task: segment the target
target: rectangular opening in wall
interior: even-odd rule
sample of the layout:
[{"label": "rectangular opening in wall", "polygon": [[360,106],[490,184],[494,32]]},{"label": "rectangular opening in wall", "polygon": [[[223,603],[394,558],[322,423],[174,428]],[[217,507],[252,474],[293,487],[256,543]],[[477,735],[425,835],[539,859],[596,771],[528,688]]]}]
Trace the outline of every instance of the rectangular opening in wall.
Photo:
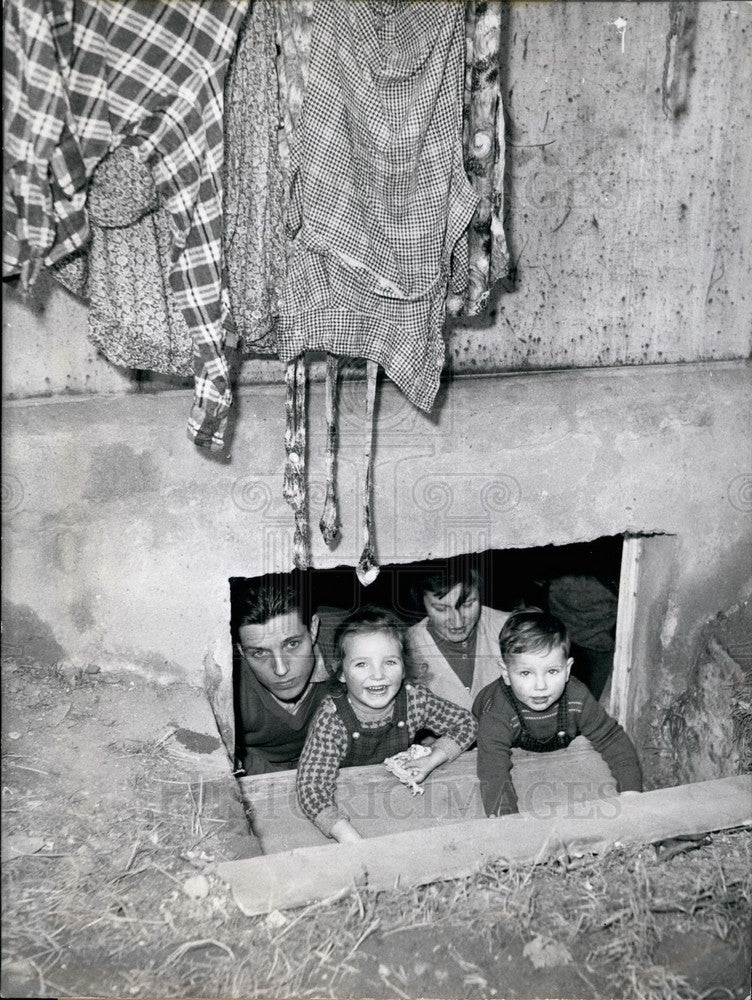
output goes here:
[{"label": "rectangular opening in wall", "polygon": [[[607,763],[608,750],[578,735],[566,746],[549,753],[532,752],[510,740],[511,774],[524,827],[505,814],[488,823],[479,768],[480,749],[471,747],[454,759],[445,759],[425,778],[418,796],[381,762],[342,766],[336,779],[336,799],[364,844],[341,848],[302,810],[296,782],[303,769],[282,768],[240,776],[239,785],[253,834],[253,850],[267,856],[221,866],[249,915],[330,896],[364,877],[370,888],[393,886],[396,879],[418,884],[477,872],[478,857],[509,863],[518,847],[527,863],[557,857],[562,841],[597,854],[604,844],[642,844],[698,838],[709,830],[733,828],[749,821],[749,778],[736,776],[717,779],[703,801],[692,786],[660,787],[640,796],[616,794],[637,790],[618,775],[626,761]],[[424,587],[428,575],[465,565],[479,603],[494,623],[517,609],[543,608],[568,621],[582,670],[608,714],[620,721],[635,744],[644,770],[658,737],[641,732],[655,715],[657,673],[662,667],[657,647],[671,634],[670,587],[676,561],[675,538],[668,535],[608,537],[571,545],[484,552],[428,562],[386,566],[372,587],[361,589],[352,567],[310,571],[301,578],[311,626],[326,678],[337,673],[333,637],[338,621],[367,602],[393,610],[410,630],[428,617]],[[603,715],[579,687],[576,696],[602,725]],[[234,599],[259,580],[233,579]],[[448,605],[459,613],[468,595],[461,592]],[[459,655],[450,659],[468,683]],[[616,728],[607,722],[609,741]]]},{"label": "rectangular opening in wall", "polygon": [[[367,603],[393,610],[409,628],[427,617],[426,595],[421,589],[428,578],[439,579],[444,572],[449,583],[459,574],[477,581],[479,605],[506,613],[523,607],[539,607],[558,616],[569,629],[574,661],[573,672],[597,698],[608,698],[616,645],[617,617],[624,539],[620,536],[608,536],[585,542],[557,546],[487,551],[445,559],[384,566],[375,582],[367,587],[361,586],[351,566],[312,570],[293,576],[303,608],[297,631],[305,629],[316,618],[316,645],[330,674],[333,670],[333,639],[337,624],[346,615]],[[259,590],[255,585],[266,578],[233,577],[230,581],[233,619],[241,615],[240,606],[250,591]],[[235,688],[237,698],[237,675],[240,668],[237,628],[233,628]],[[453,636],[451,623],[445,626],[445,638],[450,642],[462,632],[462,623]],[[260,649],[256,651],[256,663],[264,658]],[[280,607],[286,608],[283,594],[279,594]],[[263,614],[262,604],[255,611],[256,618]],[[262,629],[251,629],[251,639]]]},{"label": "rectangular opening in wall", "polygon": [[[292,576],[230,579],[231,587],[237,761],[243,798],[265,854],[328,841],[300,812],[295,793],[295,770],[311,717],[338,677],[333,636],[344,617],[368,603],[393,611],[409,630],[405,654],[408,676],[414,676],[418,658],[409,635],[427,628],[459,679],[447,699],[469,708],[487,677],[474,677],[473,670],[492,670],[491,681],[499,675],[498,630],[510,612],[530,607],[549,611],[566,623],[572,642],[573,672],[610,713],[627,699],[630,647],[619,650],[635,619],[622,623],[621,588],[632,588],[639,541],[615,536],[562,546],[487,551],[432,561],[384,566],[376,582],[364,589],[350,566],[312,570]],[[484,816],[477,790],[475,750],[461,755],[431,787],[435,795],[403,810],[398,817],[374,799],[392,779],[382,766],[346,768],[340,774],[339,787],[361,772],[355,783],[355,810],[364,810],[366,837]],[[287,601],[247,599],[271,579],[278,588],[295,580],[295,608]],[[593,786],[612,780],[605,763],[582,758]],[[439,578],[449,587],[449,609],[444,618],[434,616],[432,607],[447,605],[446,593],[427,591]],[[472,605],[475,596],[478,613],[463,618],[465,604]],[[515,772],[522,781],[524,765],[515,764]],[[274,629],[262,620],[271,610]],[[296,683],[299,674],[312,683]],[[480,637],[484,626],[490,638]]]}]

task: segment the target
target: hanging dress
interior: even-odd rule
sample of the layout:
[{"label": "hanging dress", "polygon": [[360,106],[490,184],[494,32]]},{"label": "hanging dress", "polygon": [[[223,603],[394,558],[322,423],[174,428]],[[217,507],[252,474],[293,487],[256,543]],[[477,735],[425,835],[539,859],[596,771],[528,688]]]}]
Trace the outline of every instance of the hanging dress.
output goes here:
[{"label": "hanging dress", "polygon": [[[464,7],[456,2],[395,3],[378,0],[354,4],[344,0],[319,0],[314,6],[308,83],[291,153],[289,233],[293,241],[281,307],[278,344],[280,357],[292,365],[288,372],[288,462],[284,491],[296,510],[296,560],[306,561],[304,458],[304,369],[300,361],[306,350],[325,351],[334,356],[364,358],[369,362],[367,400],[372,415],[378,364],[416,406],[428,412],[433,404],[444,359],[443,329],[449,280],[454,269],[466,281],[467,257],[463,236],[478,202],[465,175],[462,159],[462,101],[464,77]],[[358,573],[366,583],[376,575],[369,518],[370,460],[365,475],[366,538]],[[370,459],[370,433],[365,448]]]},{"label": "hanging dress", "polygon": [[90,242],[75,254],[52,266],[49,272],[64,286],[88,302],[88,335],[108,361],[125,367],[187,377],[192,374],[192,343],[190,330],[169,286],[172,240],[169,213],[161,206],[150,171],[134,156],[130,147],[123,145],[104,158],[96,168],[89,185],[86,205],[89,219]]},{"label": "hanging dress", "polygon": [[365,358],[378,363],[418,408],[431,410],[444,360],[443,323],[453,253],[478,205],[462,164],[462,99],[464,75],[463,4],[431,0],[418,4],[321,0],[315,5],[308,86],[292,152],[291,211],[288,227],[295,238],[282,302],[279,337],[279,357],[288,362],[307,350],[322,350],[341,356]]},{"label": "hanging dress", "polygon": [[275,354],[279,298],[284,280],[286,256],[286,238],[284,228],[284,184],[278,144],[280,125],[279,88],[276,63],[276,8],[281,5],[271,0],[257,0],[250,8],[240,32],[238,46],[229,69],[225,92],[224,224],[222,236],[226,278],[233,322],[245,353]]}]

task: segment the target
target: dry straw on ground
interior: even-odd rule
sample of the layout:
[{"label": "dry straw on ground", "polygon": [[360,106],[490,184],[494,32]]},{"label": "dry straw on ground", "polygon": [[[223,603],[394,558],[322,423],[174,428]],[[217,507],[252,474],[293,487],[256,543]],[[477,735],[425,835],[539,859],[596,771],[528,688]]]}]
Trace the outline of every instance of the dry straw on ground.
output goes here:
[{"label": "dry straw on ground", "polygon": [[[229,826],[200,782],[187,781],[179,758],[166,752],[166,737],[135,742],[113,724],[107,700],[127,693],[93,681],[76,689],[26,671],[10,671],[11,729],[24,733],[24,739],[10,742],[3,772],[3,980],[5,996],[280,997],[638,997],[642,1000],[737,1000],[745,996],[750,924],[750,831],[716,833],[706,845],[660,856],[652,845],[639,850],[615,850],[602,857],[563,857],[547,864],[507,869],[492,865],[471,878],[376,894],[354,887],[342,896],[296,911],[244,918],[214,873],[215,863],[228,857]],[[48,728],[43,742],[33,734],[41,703],[56,711],[70,700],[60,739]],[[82,745],[96,744],[98,755],[87,774],[76,768],[64,749],[73,732]],[[198,876],[204,876],[207,893],[185,889]],[[99,712],[92,712],[90,702],[98,697]]]}]

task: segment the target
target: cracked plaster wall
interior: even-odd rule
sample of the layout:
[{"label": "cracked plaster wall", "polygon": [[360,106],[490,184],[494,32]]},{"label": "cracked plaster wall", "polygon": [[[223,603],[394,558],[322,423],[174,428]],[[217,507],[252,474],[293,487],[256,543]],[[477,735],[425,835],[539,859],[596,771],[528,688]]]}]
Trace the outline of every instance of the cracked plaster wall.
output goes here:
[{"label": "cracked plaster wall", "polygon": [[[750,418],[749,367],[736,361],[704,364],[461,378],[444,386],[437,414],[427,418],[387,385],[382,393],[375,465],[374,501],[377,548],[381,562],[408,562],[459,551],[558,544],[622,533],[662,533],[648,574],[656,583],[644,592],[635,625],[640,656],[632,681],[640,702],[656,714],[686,687],[700,626],[750,592],[748,559]],[[6,403],[3,548],[5,609],[44,624],[45,641],[84,663],[139,672],[146,678],[203,683],[206,655],[228,667],[229,577],[291,568],[292,515],[282,498],[284,392],[279,386],[243,389],[233,459],[224,464],[192,448],[183,435],[188,393],[56,399]],[[344,538],[332,553],[314,531],[315,566],[355,565],[362,545],[359,516],[362,476],[363,384],[346,384],[342,412],[339,478]],[[311,396],[311,523],[317,522],[324,494],[324,386],[316,386]]]}]

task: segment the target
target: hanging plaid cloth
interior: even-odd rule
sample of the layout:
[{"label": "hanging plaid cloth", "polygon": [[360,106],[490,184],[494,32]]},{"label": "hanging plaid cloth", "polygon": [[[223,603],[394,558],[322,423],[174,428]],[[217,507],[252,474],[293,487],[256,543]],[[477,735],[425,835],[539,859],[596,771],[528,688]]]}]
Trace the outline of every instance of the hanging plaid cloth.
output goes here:
[{"label": "hanging plaid cloth", "polygon": [[[486,307],[493,284],[508,274],[509,254],[503,227],[505,152],[505,124],[501,91],[500,61],[502,6],[500,0],[465,0],[465,58],[463,147],[465,168],[472,186],[480,200],[468,230],[468,279],[465,287],[460,277],[458,295],[451,288],[446,308],[453,314],[478,315]],[[280,157],[285,173],[289,175],[289,148],[306,91],[310,53],[313,10],[313,0],[286,0],[274,5],[277,19],[277,62],[280,97],[280,111],[284,125],[279,137]]]},{"label": "hanging plaid cloth", "polygon": [[71,45],[66,14],[72,14],[73,0],[54,8],[50,2],[29,3],[24,0],[9,0],[4,5],[4,79],[5,125],[3,276],[21,275],[25,287],[30,288],[42,265],[53,263],[82,246],[88,238],[88,224],[85,207],[87,181],[89,173],[80,148],[63,73]]},{"label": "hanging plaid cloth", "polygon": [[[464,68],[464,5],[440,0],[411,3],[376,0],[355,4],[345,0],[320,0],[314,4],[308,84],[291,151],[291,197],[288,229],[293,242],[281,307],[278,344],[281,358],[291,363],[308,349],[369,360],[365,492],[370,494],[373,401],[378,364],[416,406],[427,411],[432,407],[444,359],[443,327],[451,272],[466,280],[467,260],[464,234],[478,202],[466,178],[462,160],[462,99]],[[369,498],[366,504],[365,546],[358,573],[365,582],[375,577]],[[299,471],[298,450],[287,460]],[[330,366],[329,386],[337,382]],[[324,518],[327,530],[334,519]]]},{"label": "hanging plaid cloth", "polygon": [[130,145],[141,162],[150,167],[161,201],[172,218],[171,284],[192,334],[195,393],[188,434],[199,445],[221,450],[231,396],[225,348],[232,345],[231,325],[221,277],[223,91],[225,74],[248,0],[131,0],[127,3],[91,0],[7,0],[5,11],[6,152],[4,274],[21,273],[29,285],[41,263],[48,267],[84,245],[89,235],[85,204],[87,184],[101,158],[123,144]]}]

